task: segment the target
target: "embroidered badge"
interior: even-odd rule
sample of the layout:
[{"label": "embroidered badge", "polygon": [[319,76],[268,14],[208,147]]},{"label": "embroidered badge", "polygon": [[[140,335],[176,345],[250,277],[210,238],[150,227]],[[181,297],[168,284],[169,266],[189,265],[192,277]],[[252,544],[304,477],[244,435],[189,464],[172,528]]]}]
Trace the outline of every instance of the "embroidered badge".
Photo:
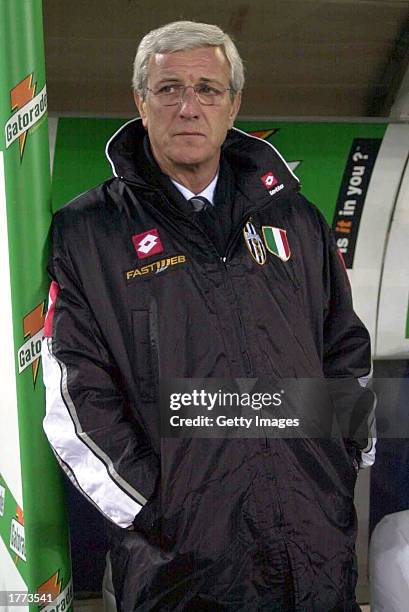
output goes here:
[{"label": "embroidered badge", "polygon": [[279,179],[270,171],[260,177],[260,178],[265,187],[268,191],[271,196],[275,195],[278,192],[285,188],[283,183],[279,183]]},{"label": "embroidered badge", "polygon": [[272,172],[270,171],[261,177],[261,181],[262,181],[264,185],[268,190],[272,188],[276,185],[278,184],[278,179],[274,176]]},{"label": "embroidered badge", "polygon": [[258,264],[263,265],[266,261],[266,249],[262,240],[253,224],[249,220],[243,229],[243,232],[246,245],[250,253],[253,258]]},{"label": "embroidered badge", "polygon": [[152,229],[139,234],[137,234],[132,236],[132,241],[134,245],[138,258],[141,259],[163,252],[163,246],[160,239],[157,229]]},{"label": "embroidered badge", "polygon": [[291,257],[291,253],[287,237],[286,230],[279,228],[268,226],[263,226],[262,229],[264,241],[268,251],[280,258],[282,261],[286,261]]}]

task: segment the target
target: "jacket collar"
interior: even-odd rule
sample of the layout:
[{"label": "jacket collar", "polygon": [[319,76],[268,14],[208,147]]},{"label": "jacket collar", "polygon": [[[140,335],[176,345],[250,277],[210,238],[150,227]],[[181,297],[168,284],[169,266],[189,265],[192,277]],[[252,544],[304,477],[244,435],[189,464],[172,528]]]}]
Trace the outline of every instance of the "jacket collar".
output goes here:
[{"label": "jacket collar", "polygon": [[229,132],[222,149],[235,173],[236,185],[239,190],[255,204],[261,206],[274,201],[278,198],[291,192],[298,191],[300,187],[300,182],[275,147],[268,142],[257,137],[248,134],[237,128],[233,128]]},{"label": "jacket collar", "polygon": [[[231,166],[235,175],[236,186],[249,200],[253,206],[262,206],[288,193],[299,189],[299,181],[278,151],[268,142],[245,133],[237,128],[233,128],[229,131],[222,149],[222,154]],[[145,187],[160,188],[161,183],[159,179],[160,172],[159,168],[155,168],[148,160],[144,148],[144,142],[146,133],[141,120],[137,118],[126,123],[109,140],[106,147],[106,155],[112,167],[114,175],[132,183]]]}]

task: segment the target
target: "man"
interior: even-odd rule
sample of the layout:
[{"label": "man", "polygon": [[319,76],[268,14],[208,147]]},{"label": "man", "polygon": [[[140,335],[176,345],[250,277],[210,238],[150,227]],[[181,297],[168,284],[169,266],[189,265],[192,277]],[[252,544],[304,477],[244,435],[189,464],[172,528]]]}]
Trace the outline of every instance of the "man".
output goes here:
[{"label": "man", "polygon": [[43,355],[48,411],[43,425],[59,461],[72,480],[114,525],[111,553],[114,586],[119,610],[303,611],[356,610],[355,516],[353,496],[357,465],[363,460],[358,445],[338,439],[168,438],[159,436],[159,381],[174,378],[253,378],[257,377],[353,380],[368,373],[371,364],[368,333],[353,311],[348,279],[329,231],[320,213],[298,193],[299,182],[273,146],[233,128],[244,82],[242,63],[230,38],[214,25],[177,21],[147,34],[139,45],[134,67],[134,96],[141,118],[128,123],[115,134],[106,147],[115,177],[71,202],[55,215],[49,270],[52,280]]}]

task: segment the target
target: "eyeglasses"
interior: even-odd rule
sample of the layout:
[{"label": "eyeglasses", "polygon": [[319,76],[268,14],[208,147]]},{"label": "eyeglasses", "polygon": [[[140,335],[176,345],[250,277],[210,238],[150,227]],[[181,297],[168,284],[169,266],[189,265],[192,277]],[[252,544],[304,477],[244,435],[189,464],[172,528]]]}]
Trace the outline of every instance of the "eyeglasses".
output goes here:
[{"label": "eyeglasses", "polygon": [[231,91],[231,88],[222,88],[206,83],[201,83],[193,86],[191,85],[186,86],[181,84],[171,84],[162,86],[156,92],[148,87],[146,89],[158,98],[159,102],[165,106],[176,106],[182,102],[186,89],[191,88],[193,89],[199,103],[203,105],[219,105],[221,104],[226,91]]}]

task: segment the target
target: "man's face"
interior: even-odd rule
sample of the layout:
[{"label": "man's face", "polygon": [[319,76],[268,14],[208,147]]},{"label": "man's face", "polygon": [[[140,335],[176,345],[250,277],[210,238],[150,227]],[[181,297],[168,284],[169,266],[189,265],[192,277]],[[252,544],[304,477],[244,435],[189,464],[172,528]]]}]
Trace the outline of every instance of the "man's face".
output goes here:
[{"label": "man's face", "polygon": [[[191,86],[184,91],[183,100],[175,106],[164,106],[158,97],[148,90],[144,101],[135,92],[135,98],[143,123],[148,132],[153,153],[162,170],[171,175],[173,171],[188,167],[217,167],[219,160],[221,146],[225,139],[227,131],[232,126],[240,105],[240,94],[236,95],[232,102],[229,90],[225,92],[219,105],[206,106],[199,103],[193,90]],[[148,67],[148,87],[155,92],[164,86],[170,84],[178,84],[192,86],[209,81],[220,89],[229,88],[230,65],[220,47],[203,47],[190,50],[155,55],[151,57]]]}]

